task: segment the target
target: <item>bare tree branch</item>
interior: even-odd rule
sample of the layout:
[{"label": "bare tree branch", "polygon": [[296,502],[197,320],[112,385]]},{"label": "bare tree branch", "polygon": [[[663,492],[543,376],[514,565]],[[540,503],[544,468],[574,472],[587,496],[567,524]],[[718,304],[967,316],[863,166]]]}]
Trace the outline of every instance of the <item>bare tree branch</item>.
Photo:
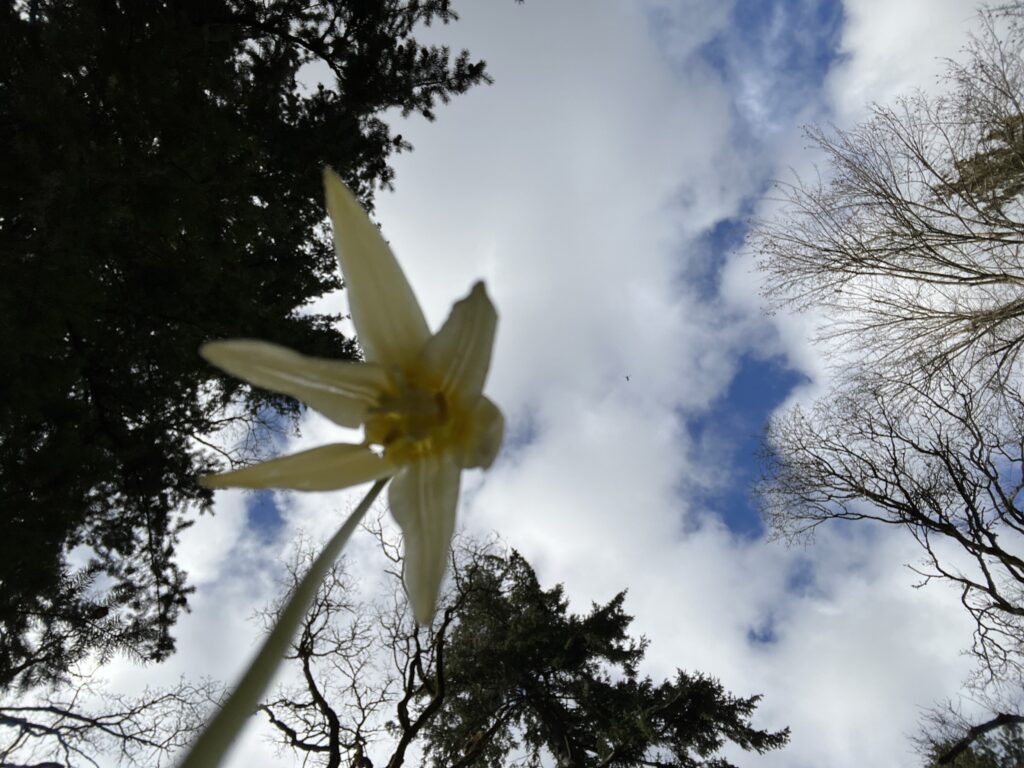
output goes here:
[{"label": "bare tree branch", "polygon": [[819,339],[855,350],[862,363],[885,370],[900,369],[903,378],[921,382],[951,364],[976,369],[982,378],[1012,376],[1024,341],[1024,87],[1024,34],[1018,22],[1002,37],[996,22],[998,10],[981,14],[982,30],[968,48],[969,63],[948,65],[947,76],[953,87],[949,96],[930,97],[920,93],[900,101],[895,108],[874,106],[872,120],[850,130],[811,128],[806,133],[828,162],[828,177],[778,185],[783,209],[775,219],[756,223],[748,242],[768,280],[764,292],[771,308],[813,306],[826,310],[828,324],[819,329]]},{"label": "bare tree branch", "polygon": [[[339,564],[307,615],[303,632],[289,656],[294,680],[260,708],[280,735],[280,742],[302,755],[304,764],[372,768],[371,756],[386,768],[398,768],[409,763],[457,768],[495,766],[539,768],[554,761],[565,768],[625,768],[639,764],[696,768],[700,765],[732,766],[724,760],[697,762],[689,759],[690,748],[704,757],[712,755],[727,737],[743,748],[762,752],[785,745],[789,733],[752,730],[747,720],[759,698],[735,699],[724,693],[717,681],[678,672],[676,680],[659,683],[638,676],[637,665],[648,643],[630,638],[625,630],[631,620],[621,609],[624,593],[585,616],[568,615],[561,586],[543,591],[530,567],[516,552],[500,553],[494,542],[457,541],[451,570],[453,577],[431,627],[417,626],[411,617],[399,570],[387,580],[384,596],[365,603],[349,603],[356,591]],[[386,559],[396,552],[378,524]],[[291,574],[302,572],[301,560],[289,566]],[[360,643],[368,637],[373,648]]]},{"label": "bare tree branch", "polygon": [[[1024,511],[1021,494],[1024,489],[1024,400],[1015,389],[977,391],[965,378],[947,371],[924,389],[905,385],[906,398],[872,376],[816,404],[809,413],[798,407],[771,420],[764,457],[764,474],[758,488],[766,516],[776,536],[791,539],[804,537],[827,520],[869,520],[904,527],[920,543],[925,561],[915,569],[926,582],[937,578],[957,586],[964,606],[976,620],[976,652],[995,675],[1006,664],[1020,665],[1024,636]],[[958,547],[952,560],[940,543]]]},{"label": "bare tree branch", "polygon": [[113,756],[127,765],[158,766],[168,763],[170,755],[190,742],[204,721],[209,708],[216,704],[222,692],[221,687],[207,680],[194,684],[183,681],[169,690],[148,689],[134,698],[107,693],[101,682],[86,675],[72,678],[74,683],[56,690],[38,689],[0,699],[0,764],[6,765],[15,760],[52,760],[64,765],[75,763],[97,766],[100,755]]}]

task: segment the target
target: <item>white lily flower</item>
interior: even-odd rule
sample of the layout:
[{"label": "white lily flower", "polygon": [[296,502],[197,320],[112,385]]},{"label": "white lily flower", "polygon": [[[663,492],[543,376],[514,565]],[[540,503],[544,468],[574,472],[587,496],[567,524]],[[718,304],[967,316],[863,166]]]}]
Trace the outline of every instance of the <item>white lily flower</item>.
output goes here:
[{"label": "white lily flower", "polygon": [[333,222],[337,256],[347,286],[352,319],[367,362],[338,361],[308,357],[276,345],[254,340],[230,340],[207,343],[200,352],[210,363],[254,385],[292,396],[344,427],[364,427],[365,441],[361,445],[332,444],[202,479],[208,487],[285,488],[299,490],[332,490],[390,477],[389,506],[403,533],[405,545],[404,581],[417,622],[427,624],[432,620],[454,528],[461,470],[492,465],[505,432],[501,411],[482,392],[491,358],[497,315],[482,283],[478,282],[468,296],[455,304],[447,320],[435,335],[430,334],[420,306],[391,250],[358,202],[330,168],[324,174],[328,212]]}]

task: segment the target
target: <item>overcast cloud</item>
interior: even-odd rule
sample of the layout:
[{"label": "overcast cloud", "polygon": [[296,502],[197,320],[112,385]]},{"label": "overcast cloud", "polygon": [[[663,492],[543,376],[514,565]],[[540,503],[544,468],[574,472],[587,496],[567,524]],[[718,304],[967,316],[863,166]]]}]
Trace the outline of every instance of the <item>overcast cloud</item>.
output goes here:
[{"label": "overcast cloud", "polygon": [[[792,745],[767,757],[736,755],[739,766],[917,766],[908,740],[924,707],[956,692],[969,667],[959,652],[970,643],[970,628],[952,591],[940,586],[916,591],[906,563],[918,560],[916,547],[899,532],[859,527],[829,529],[807,550],[767,542],[744,506],[752,467],[747,438],[761,430],[729,386],[751,364],[766,377],[813,383],[824,375],[806,318],[765,318],[760,311],[757,274],[731,238],[750,214],[771,209],[762,199],[770,180],[811,165],[799,127],[809,121],[833,120],[844,126],[863,116],[866,101],[885,101],[915,85],[936,87],[937,57],[957,54],[974,16],[963,0],[847,0],[842,7],[803,0],[729,3],[712,0],[630,2],[463,0],[460,22],[435,34],[486,59],[495,81],[439,109],[437,122],[408,121],[398,129],[416,148],[396,161],[396,192],[377,196],[377,215],[435,328],[476,279],[484,278],[500,313],[499,337],[488,392],[509,416],[509,444],[491,473],[469,476],[460,521],[470,532],[496,531],[533,563],[546,586],[561,581],[579,611],[628,587],[627,609],[651,641],[647,672],[665,677],[677,667],[713,674],[737,695],[765,694],[756,722],[766,728],[792,727]],[[250,524],[251,497],[238,491],[219,494],[215,514],[186,532],[180,554],[198,589],[177,631],[180,651],[168,664],[142,671],[118,661],[108,676],[125,690],[187,674],[234,679],[254,647],[256,629],[246,618],[272,596],[278,557],[298,530],[321,536],[336,527],[353,494],[277,495],[282,527],[273,535]],[[249,733],[231,757],[232,767],[288,764],[257,733]],[[339,439],[338,429],[313,414],[290,451]],[[366,535],[353,550],[371,557]],[[372,583],[375,565],[356,566]]]}]

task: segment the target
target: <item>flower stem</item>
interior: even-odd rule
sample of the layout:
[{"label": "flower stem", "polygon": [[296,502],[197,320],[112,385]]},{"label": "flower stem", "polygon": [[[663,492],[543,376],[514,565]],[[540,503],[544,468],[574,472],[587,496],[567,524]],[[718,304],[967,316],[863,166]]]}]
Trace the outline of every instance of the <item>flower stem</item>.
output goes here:
[{"label": "flower stem", "polygon": [[257,708],[315,595],[327,572],[334,563],[350,537],[388,480],[385,478],[376,482],[353,512],[325,546],[295,589],[281,612],[275,625],[264,641],[262,647],[228,700],[212,719],[190,748],[179,768],[216,768],[249,717]]}]

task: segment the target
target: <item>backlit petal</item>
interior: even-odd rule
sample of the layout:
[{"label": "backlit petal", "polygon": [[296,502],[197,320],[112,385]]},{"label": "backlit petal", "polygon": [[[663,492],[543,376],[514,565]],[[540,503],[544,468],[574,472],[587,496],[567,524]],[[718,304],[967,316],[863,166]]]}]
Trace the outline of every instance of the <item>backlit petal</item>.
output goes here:
[{"label": "backlit petal", "polygon": [[460,478],[460,470],[450,457],[443,455],[432,455],[406,465],[391,483],[389,491],[389,505],[393,516],[402,529],[404,542],[404,581],[416,621],[422,625],[429,624],[433,617],[442,580],[445,572],[450,544],[454,529]]},{"label": "backlit petal", "polygon": [[240,339],[211,342],[202,346],[199,353],[209,362],[227,372],[257,386],[297,398],[336,423],[349,427],[357,427],[362,423],[366,408],[375,404],[388,382],[382,367],[373,364],[309,357],[280,346],[262,341]]},{"label": "backlit petal", "polygon": [[471,468],[480,467],[486,469],[492,465],[500,449],[504,434],[504,417],[496,405],[486,397],[480,397],[476,405],[467,417],[457,457],[459,465],[463,468]]},{"label": "backlit petal", "polygon": [[367,360],[389,366],[408,367],[416,358],[429,336],[429,331],[421,309],[400,267],[380,232],[334,171],[328,168],[324,172],[327,209],[333,223],[336,252],[347,291],[353,323]]},{"label": "backlit petal", "polygon": [[490,364],[497,323],[497,313],[487,294],[483,282],[477,282],[469,295],[455,304],[448,318],[437,334],[428,341],[421,357],[421,365],[441,376],[440,387],[449,397],[467,404],[473,403],[481,394]]},{"label": "backlit petal", "polygon": [[221,474],[203,476],[200,481],[204,486],[212,488],[238,487],[251,488],[283,488],[307,491],[337,490],[386,477],[396,472],[395,467],[364,446],[343,444],[333,444],[312,449]]}]

